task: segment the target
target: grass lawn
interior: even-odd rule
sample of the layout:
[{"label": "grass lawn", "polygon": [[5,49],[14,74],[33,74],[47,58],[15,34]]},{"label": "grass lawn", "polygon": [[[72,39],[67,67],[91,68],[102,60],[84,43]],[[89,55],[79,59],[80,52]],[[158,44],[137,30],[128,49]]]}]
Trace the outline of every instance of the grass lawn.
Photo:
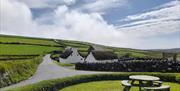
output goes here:
[{"label": "grass lawn", "polygon": [[31,54],[41,54],[49,52],[55,50],[64,50],[60,47],[52,47],[44,46],[30,45],[19,45],[5,44],[0,44],[0,48],[1,52],[0,50],[0,55],[17,55],[28,54],[26,55]]},{"label": "grass lawn", "polygon": [[[59,91],[123,91],[123,88],[119,80],[117,82],[117,80],[115,81],[98,81],[94,82],[82,83],[80,84],[67,87]],[[171,86],[171,91],[180,91],[180,84],[176,83],[169,83],[165,82],[164,84],[167,84]],[[130,91],[136,91],[140,90],[136,87],[134,87],[130,89],[132,90]]]}]

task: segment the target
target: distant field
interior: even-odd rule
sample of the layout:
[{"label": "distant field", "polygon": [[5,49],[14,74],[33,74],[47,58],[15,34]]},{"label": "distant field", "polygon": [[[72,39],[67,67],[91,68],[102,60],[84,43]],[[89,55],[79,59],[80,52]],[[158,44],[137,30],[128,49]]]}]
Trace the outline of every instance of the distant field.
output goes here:
[{"label": "distant field", "polygon": [[160,52],[155,52],[140,50],[135,49],[123,48],[119,48],[107,47],[108,50],[111,51],[115,52],[118,56],[122,56],[128,53],[128,55],[129,53],[131,57],[146,57],[161,58],[162,57],[162,53]]},{"label": "distant field", "polygon": [[56,43],[51,39],[52,40],[48,39],[36,39],[30,38],[16,37],[4,36],[0,36],[0,42],[5,43],[5,42],[12,43],[16,42],[21,43],[35,44],[49,45],[60,45]]},{"label": "distant field", "polygon": [[[78,48],[79,52],[84,56],[86,56],[88,52],[88,48],[93,44],[89,43],[81,42],[77,41],[63,40],[58,40],[55,42],[54,40],[50,39],[32,38],[27,37],[11,36],[0,36],[0,42],[3,43],[15,43],[13,42],[32,44],[49,45],[57,46],[62,46],[66,47],[68,46],[76,48]],[[35,45],[37,46],[31,45],[16,45],[4,44],[0,44],[1,50],[0,55],[5,54],[36,54],[40,54],[51,51],[52,50],[61,50],[62,52],[64,48],[60,47],[59,48],[59,49],[57,47],[41,46]],[[119,57],[122,56],[127,55],[125,54],[130,54],[130,56],[135,57],[158,57],[156,58],[162,57],[161,52],[155,52],[140,50],[125,48],[118,48],[102,46],[101,45],[99,46],[104,48],[102,49],[105,49],[109,51],[112,51],[118,55]],[[12,52],[10,51],[13,50]],[[8,50],[5,50],[6,49]],[[25,52],[22,52],[23,51]]]},{"label": "distant field", "polygon": [[88,54],[88,50],[90,47],[90,45],[83,42],[76,41],[62,40],[57,40],[59,43],[60,44],[67,47],[69,46],[75,48],[77,48],[80,54],[84,57]]}]

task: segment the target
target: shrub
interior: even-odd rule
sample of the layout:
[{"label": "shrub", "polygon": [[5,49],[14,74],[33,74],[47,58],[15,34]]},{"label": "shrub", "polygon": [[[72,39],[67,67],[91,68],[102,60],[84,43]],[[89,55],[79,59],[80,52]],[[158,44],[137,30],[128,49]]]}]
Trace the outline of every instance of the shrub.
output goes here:
[{"label": "shrub", "polygon": [[157,76],[164,79],[161,80],[165,81],[176,82],[175,77],[176,79],[176,74],[174,73],[113,73],[111,74],[99,74],[85,75],[81,75],[77,76],[69,77],[58,79],[49,80],[43,81],[33,84],[25,86],[12,89],[6,90],[9,91],[59,91],[61,89],[65,88],[65,87],[81,83],[94,81],[109,80],[118,80],[129,79],[127,78],[131,75],[135,75],[139,74],[144,75],[152,75]]}]

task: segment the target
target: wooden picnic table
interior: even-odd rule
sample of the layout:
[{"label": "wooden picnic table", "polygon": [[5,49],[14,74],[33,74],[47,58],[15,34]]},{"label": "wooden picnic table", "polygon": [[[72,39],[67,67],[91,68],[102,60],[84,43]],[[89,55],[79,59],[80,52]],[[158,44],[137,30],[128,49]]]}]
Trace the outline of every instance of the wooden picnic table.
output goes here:
[{"label": "wooden picnic table", "polygon": [[[159,81],[160,79],[159,77],[144,75],[131,75],[133,76],[128,76],[130,77],[128,78],[132,80],[131,85],[134,86],[138,86],[140,91],[141,91],[141,87],[146,87],[147,86],[152,87],[154,82],[155,81]],[[140,83],[138,84],[134,84],[135,81],[138,81]],[[145,86],[143,82],[146,82],[146,84]]]}]

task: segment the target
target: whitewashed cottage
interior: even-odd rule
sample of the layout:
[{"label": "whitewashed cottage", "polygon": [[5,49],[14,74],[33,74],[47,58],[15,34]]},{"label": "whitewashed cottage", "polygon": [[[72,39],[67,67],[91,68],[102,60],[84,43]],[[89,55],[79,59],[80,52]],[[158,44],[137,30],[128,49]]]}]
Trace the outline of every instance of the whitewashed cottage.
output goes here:
[{"label": "whitewashed cottage", "polygon": [[85,62],[118,62],[118,58],[117,55],[112,52],[108,51],[99,51],[91,50],[85,60]]},{"label": "whitewashed cottage", "polygon": [[84,62],[84,59],[80,54],[77,49],[78,48],[73,48],[69,47],[65,49],[64,53],[61,54],[59,59],[61,63],[73,63]]}]

